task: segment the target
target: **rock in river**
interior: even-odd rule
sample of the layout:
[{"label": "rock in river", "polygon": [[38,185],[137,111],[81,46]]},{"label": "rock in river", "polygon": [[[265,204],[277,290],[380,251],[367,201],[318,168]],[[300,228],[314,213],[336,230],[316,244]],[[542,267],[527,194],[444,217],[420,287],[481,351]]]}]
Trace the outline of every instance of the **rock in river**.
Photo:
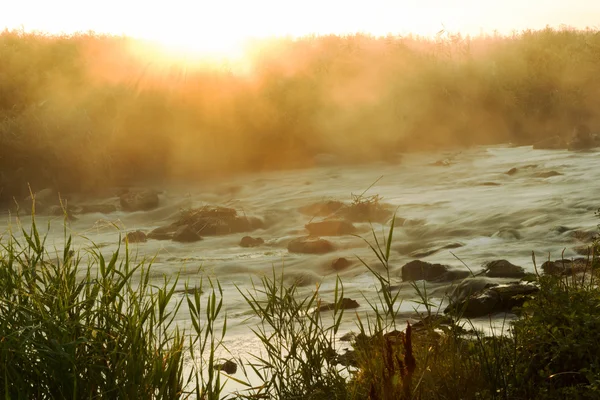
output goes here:
[{"label": "rock in river", "polygon": [[318,238],[302,237],[292,240],[288,245],[288,251],[293,253],[316,254],[324,254],[333,251],[335,249],[332,243],[324,239]]},{"label": "rock in river", "polygon": [[449,266],[440,264],[434,264],[418,260],[414,260],[404,265],[401,272],[403,281],[411,281],[424,280],[434,282],[446,282],[465,278],[469,275],[469,271],[453,270]]},{"label": "rock in river", "polygon": [[484,288],[460,300],[455,301],[448,306],[444,312],[461,316],[467,318],[475,318],[502,312],[510,312],[513,308],[522,306],[529,296],[539,291],[538,287],[532,284],[526,283],[512,283],[514,284],[492,286],[488,285]]},{"label": "rock in river", "polygon": [[264,244],[264,240],[261,238],[254,238],[249,236],[245,236],[241,239],[240,244],[241,245],[239,246],[248,248],[251,247],[256,247],[261,245]]},{"label": "rock in river", "polygon": [[491,261],[484,264],[483,267],[485,271],[485,275],[488,277],[513,278],[520,278],[525,276],[525,272],[523,268],[515,265],[506,260],[494,260],[496,261]]}]

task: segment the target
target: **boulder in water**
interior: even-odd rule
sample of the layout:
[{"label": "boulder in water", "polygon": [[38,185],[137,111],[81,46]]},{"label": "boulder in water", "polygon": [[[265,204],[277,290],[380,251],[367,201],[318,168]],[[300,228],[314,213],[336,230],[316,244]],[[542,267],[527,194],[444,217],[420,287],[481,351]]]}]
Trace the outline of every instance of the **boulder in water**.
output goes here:
[{"label": "boulder in water", "polygon": [[323,254],[331,252],[335,250],[335,249],[332,243],[324,239],[318,238],[305,237],[301,237],[293,240],[288,244],[288,251],[292,253],[315,254]]},{"label": "boulder in water", "polygon": [[215,370],[220,371],[222,371],[230,375],[236,374],[237,370],[237,364],[230,360],[228,360],[220,364],[215,365]]},{"label": "boulder in water", "polygon": [[159,206],[159,200],[157,192],[153,190],[145,190],[135,190],[129,191],[125,193],[120,196],[120,204],[123,210],[132,212],[135,211],[149,211]]},{"label": "boulder in water", "polygon": [[[359,303],[356,301],[352,299],[348,298],[342,298],[340,306],[340,310],[354,309],[359,308]],[[335,304],[326,303],[321,305],[318,309],[318,311],[326,311],[335,310]]]},{"label": "boulder in water", "polygon": [[414,260],[404,265],[401,269],[402,281],[414,281],[421,280],[432,281],[442,276],[450,270],[448,266],[439,264],[434,264],[418,260]]},{"label": "boulder in water", "polygon": [[515,265],[506,260],[496,260],[488,262],[483,265],[484,270],[487,277],[501,278],[521,278],[525,276],[525,272],[523,268]]},{"label": "boulder in water", "polygon": [[586,258],[577,258],[573,260],[566,259],[551,261],[547,261],[543,263],[541,267],[544,273],[550,275],[569,275],[583,272],[587,270],[591,270],[591,267],[588,262]]},{"label": "boulder in water", "polygon": [[240,244],[240,246],[243,247],[247,248],[252,247],[256,247],[261,245],[264,244],[264,240],[261,238],[254,238],[249,236],[245,236],[241,239]]},{"label": "boulder in water", "polygon": [[147,236],[143,231],[137,230],[136,231],[128,232],[123,240],[123,242],[136,243],[142,243],[147,241]]},{"label": "boulder in water", "polygon": [[585,150],[593,148],[599,145],[598,141],[591,132],[590,128],[585,124],[578,124],[573,130],[572,137],[568,145],[568,150]]},{"label": "boulder in water", "polygon": [[189,243],[198,241],[202,239],[198,231],[191,227],[187,225],[178,228],[173,235],[172,238],[173,241],[184,243]]},{"label": "boulder in water", "polygon": [[355,233],[356,229],[352,223],[342,220],[335,220],[326,220],[318,222],[310,223],[305,226],[311,236],[331,236],[346,235]]},{"label": "boulder in water", "polygon": [[538,287],[532,284],[526,283],[514,283],[512,284],[486,287],[481,290],[471,294],[460,300],[453,302],[445,309],[445,313],[455,314],[467,318],[475,318],[502,312],[508,312],[512,310],[516,307],[521,307],[529,296],[539,291]]},{"label": "boulder in water", "polygon": [[518,169],[513,167],[504,174],[508,175],[513,175],[517,173],[518,171]]}]

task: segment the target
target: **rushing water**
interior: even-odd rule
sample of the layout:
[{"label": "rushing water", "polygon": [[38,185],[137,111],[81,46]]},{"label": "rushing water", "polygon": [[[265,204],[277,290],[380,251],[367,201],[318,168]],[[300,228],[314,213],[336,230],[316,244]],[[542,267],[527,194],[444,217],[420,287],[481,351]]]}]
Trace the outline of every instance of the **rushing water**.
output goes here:
[{"label": "rushing water", "polygon": [[[396,227],[391,261],[393,278],[400,283],[400,266],[415,258],[410,253],[440,247],[449,243],[459,243],[464,246],[450,250],[442,250],[421,259],[465,268],[455,255],[473,270],[478,270],[484,261],[504,258],[533,272],[531,255],[534,250],[538,260],[559,258],[564,248],[566,257],[576,256],[573,248],[578,245],[571,232],[556,227],[565,227],[585,231],[594,231],[598,222],[593,213],[600,205],[597,198],[600,187],[600,157],[597,151],[579,152],[533,150],[530,146],[518,147],[497,146],[473,148],[454,155],[449,166],[431,166],[434,161],[446,158],[447,154],[405,154],[398,164],[384,163],[352,166],[326,165],[311,169],[241,175],[222,182],[161,187],[161,207],[149,212],[143,212],[82,215],[67,226],[77,244],[85,247],[92,241],[108,252],[116,250],[119,232],[138,229],[146,231],[173,221],[181,209],[209,204],[227,205],[247,214],[264,218],[267,228],[250,233],[266,240],[265,246],[244,249],[238,245],[243,234],[212,237],[190,244],[151,240],[130,247],[141,256],[155,256],[154,269],[156,280],[182,272],[181,289],[187,280],[193,287],[205,273],[218,278],[224,288],[229,330],[228,347],[235,356],[242,356],[248,351],[256,351],[257,342],[248,329],[249,309],[236,289],[249,290],[252,279],[282,268],[288,281],[300,278],[308,290],[313,290],[317,282],[322,282],[320,291],[324,300],[331,299],[336,272],[331,267],[332,260],[339,256],[354,260],[356,255],[375,265],[375,257],[363,240],[353,236],[330,237],[338,250],[326,255],[290,254],[286,245],[291,239],[307,234],[303,226],[312,218],[298,212],[298,208],[325,199],[349,201],[352,193],[360,194],[376,182],[366,194],[378,194],[397,211],[397,215],[415,222]],[[376,288],[373,278],[360,262],[339,273],[345,285],[345,296],[358,300],[361,305],[359,312],[368,310],[361,298],[374,296]],[[54,218],[48,242],[61,246],[63,231],[61,218]],[[413,290],[406,286],[402,290],[402,309],[408,313],[415,307]],[[357,224],[359,235],[372,241],[371,225]],[[379,237],[387,233],[387,224],[373,224]],[[353,328],[352,315],[348,313],[345,330]],[[545,178],[543,174],[554,170],[562,175]],[[512,167],[519,170],[513,175],[506,174]],[[117,205],[118,199],[100,199]]]}]

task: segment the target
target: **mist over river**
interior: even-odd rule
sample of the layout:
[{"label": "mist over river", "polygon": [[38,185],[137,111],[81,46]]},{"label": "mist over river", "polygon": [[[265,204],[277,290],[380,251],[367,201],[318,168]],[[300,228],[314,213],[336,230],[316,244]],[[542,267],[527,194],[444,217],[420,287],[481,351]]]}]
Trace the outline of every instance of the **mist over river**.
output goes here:
[{"label": "mist over river", "polygon": [[[564,248],[565,258],[576,257],[581,232],[595,232],[598,220],[593,214],[600,205],[600,160],[599,151],[535,150],[531,147],[494,146],[473,148],[451,153],[403,153],[397,162],[360,165],[338,165],[332,157],[322,157],[320,166],[315,168],[239,175],[218,181],[202,183],[173,183],[152,186],[159,191],[160,206],[150,211],[81,214],[67,224],[67,233],[73,235],[75,245],[81,249],[89,248],[92,241],[108,255],[119,247],[119,235],[133,230],[149,231],[173,222],[182,210],[207,205],[220,205],[237,209],[238,213],[261,218],[265,227],[249,233],[209,236],[195,243],[154,240],[130,244],[130,250],[139,257],[153,258],[153,278],[158,283],[181,272],[180,288],[197,285],[206,274],[219,280],[223,287],[228,323],[227,346],[235,357],[259,350],[249,328],[255,321],[236,286],[243,291],[251,289],[251,278],[257,283],[263,274],[280,273],[283,266],[286,282],[300,280],[303,292],[310,292],[320,283],[321,298],[332,301],[336,273],[344,283],[345,296],[359,301],[358,314],[370,309],[363,297],[375,298],[377,290],[374,279],[365,266],[356,260],[356,255],[376,267],[376,257],[360,237],[349,235],[326,237],[335,247],[334,251],[321,255],[289,253],[287,246],[292,239],[307,235],[305,224],[321,219],[301,213],[299,208],[324,200],[352,201],[351,194],[379,195],[403,220],[396,225],[391,255],[392,275],[397,284],[401,283],[401,266],[414,259],[444,264],[464,270],[463,262],[476,272],[485,261],[505,259],[533,273],[532,250],[540,264],[550,256],[558,260]],[[60,249],[63,242],[63,218],[40,215],[35,218],[41,231],[51,221],[47,243]],[[380,239],[389,232],[387,223],[355,223],[357,234],[373,243],[372,228]],[[400,286],[404,320],[414,313],[416,295],[409,284]],[[264,239],[265,244],[250,248],[240,247],[240,239],[247,235]],[[343,256],[353,263],[339,272],[332,268],[332,260]],[[430,283],[433,296],[441,300],[448,284]],[[17,226],[14,214],[2,217],[2,232]],[[354,328],[355,312],[347,312],[341,334]],[[119,204],[116,197],[94,199],[96,203]],[[20,217],[21,225],[29,227],[30,217]],[[182,308],[181,318],[187,314]]]}]

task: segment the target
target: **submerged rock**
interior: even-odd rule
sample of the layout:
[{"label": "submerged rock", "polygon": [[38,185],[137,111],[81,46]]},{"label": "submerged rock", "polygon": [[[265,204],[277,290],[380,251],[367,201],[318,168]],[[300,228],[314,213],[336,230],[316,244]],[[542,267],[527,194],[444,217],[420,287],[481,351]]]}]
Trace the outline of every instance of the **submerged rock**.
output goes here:
[{"label": "submerged rock", "polygon": [[548,171],[546,172],[542,172],[535,174],[535,177],[542,178],[548,178],[556,176],[560,176],[563,175],[563,174],[556,171]]},{"label": "submerged rock", "polygon": [[483,265],[484,270],[487,277],[507,278],[521,278],[525,276],[525,272],[523,268],[515,265],[506,260],[496,260],[488,262]]},{"label": "submerged rock", "polygon": [[331,236],[346,235],[355,233],[356,229],[352,223],[342,220],[326,220],[318,222],[310,223],[305,226],[311,236]]},{"label": "submerged rock", "polygon": [[129,241],[127,242],[131,243],[139,243],[146,242],[147,240],[147,236],[143,231],[137,230],[136,231],[128,232],[123,240],[123,242]]},{"label": "submerged rock", "polygon": [[245,236],[241,239],[240,244],[240,246],[243,247],[247,248],[252,247],[256,247],[261,245],[264,244],[264,240],[261,238],[253,238],[249,236]]},{"label": "submerged rock", "polygon": [[519,231],[515,229],[507,228],[502,228],[496,232],[491,236],[494,237],[498,237],[507,240],[520,240],[522,237]]},{"label": "submerged rock", "polygon": [[332,243],[324,239],[318,238],[303,237],[292,240],[288,245],[288,251],[293,253],[314,254],[323,254],[331,252],[335,250],[335,249]]},{"label": "submerged rock", "polygon": [[171,240],[173,237],[173,235],[177,229],[177,227],[168,226],[166,227],[161,227],[157,228],[152,231],[147,235],[148,239],[161,240]]},{"label": "submerged rock", "polygon": [[343,257],[341,257],[334,260],[333,261],[331,265],[332,269],[336,271],[342,271],[346,269],[353,264],[352,263],[351,261]]},{"label": "submerged rock", "polygon": [[159,206],[159,200],[157,192],[152,190],[134,190],[125,193],[120,196],[120,204],[123,210],[132,212],[135,211],[149,211]]},{"label": "submerged rock", "polygon": [[173,234],[172,239],[174,241],[184,243],[189,243],[198,241],[202,239],[198,231],[191,227],[187,225],[178,228],[176,232]]},{"label": "submerged rock", "polygon": [[513,175],[517,173],[518,171],[518,169],[513,167],[504,174],[508,175]]},{"label": "submerged rock", "polygon": [[539,290],[537,286],[527,283],[515,283],[506,285],[499,285],[491,287],[487,287],[449,305],[444,312],[461,316],[467,318],[475,318],[502,312],[508,312],[512,310],[516,307],[521,307],[528,298]]},{"label": "submerged rock", "polygon": [[[340,310],[354,309],[359,308],[359,303],[356,301],[352,299],[348,298],[342,298],[340,306]],[[335,308],[335,304],[326,303],[322,305],[316,310],[321,311],[327,311],[334,310]]]}]

